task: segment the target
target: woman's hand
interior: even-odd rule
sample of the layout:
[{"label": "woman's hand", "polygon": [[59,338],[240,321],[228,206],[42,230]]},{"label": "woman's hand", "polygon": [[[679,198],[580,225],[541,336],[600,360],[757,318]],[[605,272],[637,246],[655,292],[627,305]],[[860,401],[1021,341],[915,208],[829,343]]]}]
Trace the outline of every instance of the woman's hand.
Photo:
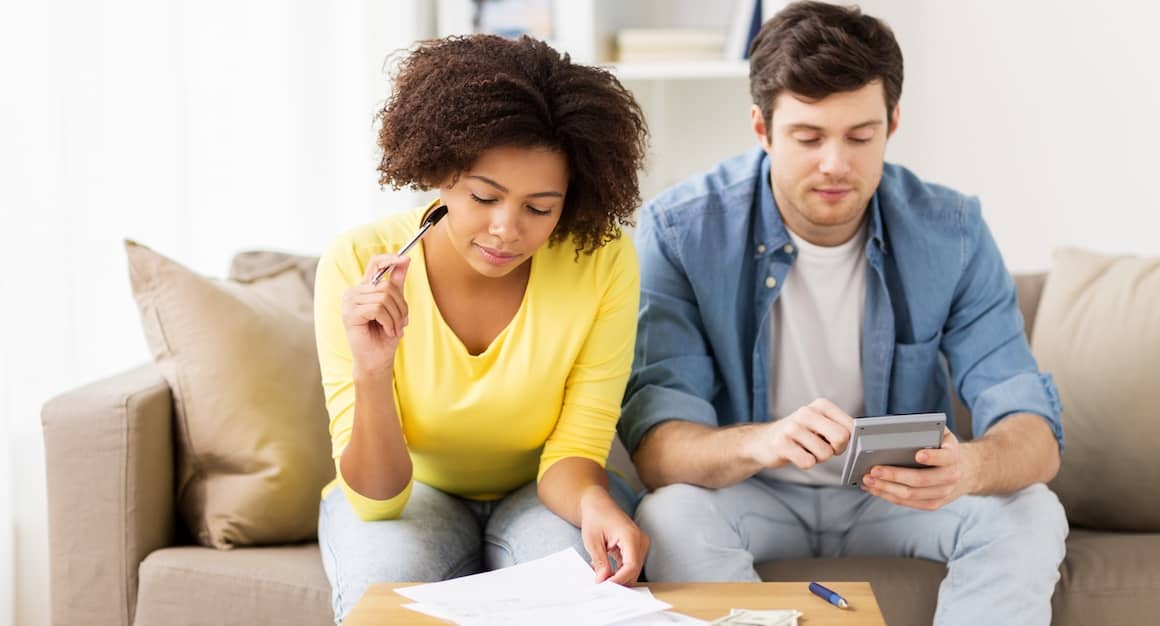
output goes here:
[{"label": "woman's hand", "polygon": [[[364,279],[344,292],[342,307],[343,322],[356,370],[379,372],[392,367],[396,349],[408,322],[408,308],[403,295],[403,288],[410,258],[396,255],[379,255],[370,259]],[[390,274],[376,285],[371,282],[381,269],[389,266],[395,267]]]},{"label": "woman's hand", "polygon": [[[581,522],[580,527],[583,543],[590,556],[597,583],[609,579],[619,584],[625,585],[635,582],[639,577],[650,543],[648,536],[636,526],[632,519],[625,514],[602,486],[593,486],[581,499]],[[613,573],[609,557],[616,560],[619,568]]]}]

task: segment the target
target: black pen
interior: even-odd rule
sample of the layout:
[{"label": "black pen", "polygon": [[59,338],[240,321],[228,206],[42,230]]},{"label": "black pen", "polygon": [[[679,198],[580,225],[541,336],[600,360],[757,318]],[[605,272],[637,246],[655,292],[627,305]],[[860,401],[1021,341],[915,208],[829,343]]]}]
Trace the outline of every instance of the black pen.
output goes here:
[{"label": "black pen", "polygon": [[[433,226],[446,214],[448,210],[446,205],[441,205],[430,213],[424,220],[420,228],[413,238],[406,243],[396,254],[400,256],[406,254],[411,247]],[[377,285],[383,277],[387,275],[395,265],[390,265],[381,269],[376,275],[372,281],[372,285]]]}]

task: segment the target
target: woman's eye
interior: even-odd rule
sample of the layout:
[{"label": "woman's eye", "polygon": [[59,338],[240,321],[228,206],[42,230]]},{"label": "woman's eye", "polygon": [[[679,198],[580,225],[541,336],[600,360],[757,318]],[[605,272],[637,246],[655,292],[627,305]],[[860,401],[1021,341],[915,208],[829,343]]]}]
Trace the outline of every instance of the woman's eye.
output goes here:
[{"label": "woman's eye", "polygon": [[491,204],[497,201],[495,198],[483,198],[478,196],[473,193],[469,194],[475,202],[482,204]]},{"label": "woman's eye", "polygon": [[544,216],[548,215],[552,212],[549,210],[542,210],[528,204],[529,211],[534,214]]}]

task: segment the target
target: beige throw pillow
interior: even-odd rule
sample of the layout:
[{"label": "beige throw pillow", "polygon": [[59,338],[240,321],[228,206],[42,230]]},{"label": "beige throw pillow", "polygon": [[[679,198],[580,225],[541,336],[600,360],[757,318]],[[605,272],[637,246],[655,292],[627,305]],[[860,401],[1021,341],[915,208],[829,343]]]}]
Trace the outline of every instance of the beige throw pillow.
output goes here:
[{"label": "beige throw pillow", "polygon": [[1047,278],[1033,331],[1031,346],[1042,370],[1052,372],[1062,398],[1065,445],[1061,471],[1051,486],[1065,506],[1070,521],[1080,526],[1111,530],[1160,531],[1160,499],[1154,496],[1160,480],[1160,331],[1160,258],[1111,256],[1075,249],[1062,249],[1055,254],[1052,270]]},{"label": "beige throw pillow", "polygon": [[155,362],[172,389],[177,417],[178,449],[178,506],[184,520],[200,544],[219,548],[309,540],[315,536],[320,490],[333,476],[325,409],[313,334],[311,296],[299,263],[287,263],[246,277],[247,282],[208,279],[141,245],[126,240],[132,287]]}]

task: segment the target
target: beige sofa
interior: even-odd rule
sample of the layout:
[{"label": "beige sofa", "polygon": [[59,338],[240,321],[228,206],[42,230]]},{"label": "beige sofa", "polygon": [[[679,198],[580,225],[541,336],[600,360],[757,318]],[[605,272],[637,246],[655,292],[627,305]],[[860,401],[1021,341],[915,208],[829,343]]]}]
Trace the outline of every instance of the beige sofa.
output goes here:
[{"label": "beige sofa", "polygon": [[[329,590],[316,543],[218,550],[194,545],[175,511],[175,415],[171,389],[152,363],[73,390],[49,401],[43,409],[51,547],[52,614],[54,625],[105,626],[207,624],[250,626],[262,624],[326,624],[332,621]],[[1056,625],[1154,623],[1160,617],[1160,533],[1112,531],[1096,527],[1073,528],[1054,601]],[[940,563],[900,558],[859,558],[836,560],[804,560],[762,564],[759,569],[766,580],[870,580],[888,623],[894,626],[930,624],[939,583],[946,570]],[[1140,494],[1135,504],[1125,503],[1130,527],[1134,505],[1153,517],[1139,526],[1152,525],[1160,494],[1155,482],[1105,486],[1109,491]],[[1017,276],[1020,301],[1031,333],[1046,275]],[[1073,496],[1064,499],[1071,521],[1092,519],[1092,500]],[[1121,476],[1160,477],[1160,459],[1150,455],[1151,466],[1135,466]],[[1056,374],[1066,403],[1078,393]],[[614,450],[614,462],[625,465],[623,449]],[[1123,514],[1111,526],[1124,528]],[[958,430],[965,432],[965,419],[960,416]],[[1107,463],[1117,463],[1115,455],[1107,455]],[[1160,451],[1153,438],[1150,449]]]}]

